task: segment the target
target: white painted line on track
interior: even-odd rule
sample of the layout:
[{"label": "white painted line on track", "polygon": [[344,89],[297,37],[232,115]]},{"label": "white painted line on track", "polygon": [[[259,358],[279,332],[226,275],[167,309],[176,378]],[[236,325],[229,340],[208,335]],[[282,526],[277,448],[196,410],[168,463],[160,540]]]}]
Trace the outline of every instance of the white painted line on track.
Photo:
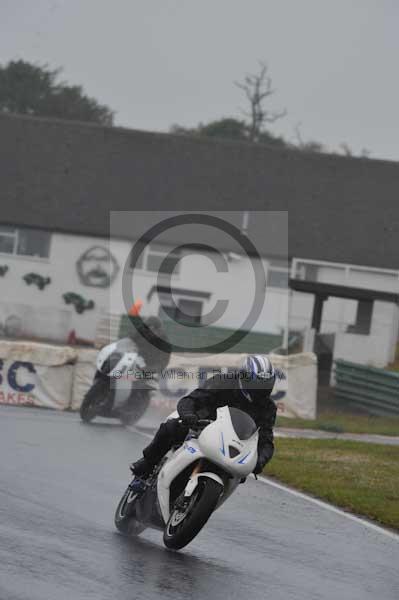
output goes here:
[{"label": "white painted line on track", "polygon": [[[319,507],[344,517],[386,536],[399,542],[399,534],[384,528],[380,526],[351,513],[349,513],[341,509],[326,502],[313,497],[270,479],[262,476],[257,479],[262,483],[270,486],[312,503]],[[133,433],[136,433],[149,439],[153,439],[153,435],[142,431],[134,426],[130,426],[126,428]]]}]

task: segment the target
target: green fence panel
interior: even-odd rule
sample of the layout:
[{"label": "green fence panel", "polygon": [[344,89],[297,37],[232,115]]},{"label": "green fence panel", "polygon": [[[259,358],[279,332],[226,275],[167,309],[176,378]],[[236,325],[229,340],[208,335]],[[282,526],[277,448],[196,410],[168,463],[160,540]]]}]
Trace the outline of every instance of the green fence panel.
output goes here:
[{"label": "green fence panel", "polygon": [[335,361],[335,374],[336,382],[335,393],[336,397],[347,402],[349,404],[361,408],[371,414],[384,416],[395,415],[399,415],[399,374],[381,369],[360,365],[346,361],[340,360]]},{"label": "green fence panel", "polygon": [[[189,327],[180,325],[172,321],[164,321],[165,330],[172,344],[192,349],[191,351],[196,353],[207,352],[205,345],[213,345],[223,341],[236,332],[236,330],[217,327]],[[250,331],[231,349],[233,352],[244,353],[267,353],[283,344],[281,335],[268,334]],[[125,315],[121,317],[119,329],[119,337],[123,337],[127,336],[132,325],[129,321],[129,317]]]}]

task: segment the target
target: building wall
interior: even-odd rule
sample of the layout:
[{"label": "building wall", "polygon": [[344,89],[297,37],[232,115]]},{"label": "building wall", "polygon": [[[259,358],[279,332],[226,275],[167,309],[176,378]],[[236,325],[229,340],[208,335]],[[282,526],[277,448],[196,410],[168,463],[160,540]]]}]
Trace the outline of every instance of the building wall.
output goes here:
[{"label": "building wall", "polygon": [[[0,305],[0,323],[12,314],[22,319],[24,333],[29,336],[46,338],[58,341],[65,341],[70,331],[74,329],[79,337],[92,339],[99,315],[107,305],[108,291],[100,288],[83,286],[79,279],[76,267],[77,260],[87,249],[94,245],[106,246],[108,241],[76,236],[53,234],[51,240],[49,259],[42,259],[4,254],[0,255],[0,264],[8,265],[9,269],[6,275],[0,281],[2,291]],[[77,293],[87,300],[94,300],[95,308],[78,315],[73,307],[65,303],[62,297],[67,292]],[[42,291],[33,284],[27,285],[22,277],[30,273],[35,273],[45,277],[50,277],[51,281]]]},{"label": "building wall", "polygon": [[[399,293],[399,273],[395,276],[388,271],[385,275],[382,271],[372,270],[356,270],[351,268],[348,277],[345,272],[345,265],[339,268],[324,266],[318,269],[317,281],[327,283],[345,285],[356,287]],[[356,319],[357,301],[331,297],[324,303],[321,333],[333,333],[337,331],[346,331],[347,327],[354,324]],[[290,325],[300,328],[310,326],[314,299],[313,295],[297,292],[293,292]],[[373,326],[377,328],[379,323],[381,327],[386,327],[386,323],[391,321],[392,313],[389,304],[380,303],[384,305],[373,312]]]},{"label": "building wall", "polygon": [[[399,308],[391,303],[381,302],[374,302],[370,335],[361,335],[347,332],[348,327],[355,324],[357,311],[357,301],[331,297],[324,302],[321,334],[336,333],[333,358],[339,358],[376,366],[384,366],[394,359],[395,349],[398,337],[398,330]],[[309,278],[322,282],[390,292],[399,293],[399,272],[360,268],[344,265],[337,266],[333,265],[320,264]],[[291,299],[291,305],[290,328],[302,330],[310,328],[313,310],[314,296],[309,294],[294,292]]]},{"label": "building wall", "polygon": [[384,367],[394,360],[395,345],[398,331],[397,324],[398,307],[389,303],[375,302],[371,331],[369,335],[363,335],[341,332],[336,333],[335,341],[333,359],[341,359],[355,362],[361,364],[369,365],[377,367]]},{"label": "building wall", "polygon": [[[252,306],[255,290],[255,278],[249,259],[245,257],[228,263],[228,272],[218,272],[210,257],[194,255],[182,259],[180,273],[173,278],[173,287],[177,289],[187,289],[200,292],[207,292],[211,294],[208,300],[203,300],[204,304],[203,312],[207,313],[214,307],[217,300],[226,299],[228,303],[228,307],[222,317],[215,325],[222,327],[240,327],[244,322]],[[263,308],[253,327],[257,331],[272,333],[279,333],[286,328],[288,320],[288,288],[275,288],[268,286],[266,290],[262,289]],[[152,273],[140,271],[133,273],[129,271],[126,275],[131,278],[132,297],[139,297],[144,300],[152,287],[158,282]],[[123,267],[121,267],[117,280],[111,290],[111,312],[116,313],[126,312],[125,306],[121,291],[122,287]],[[111,246],[112,253],[117,256],[120,264],[124,265],[127,259],[130,247],[127,243],[112,239]],[[155,293],[149,306],[142,309],[156,315],[158,309],[158,299]],[[268,267],[268,260],[263,260],[263,268],[267,272]],[[165,283],[165,279],[160,277],[158,283],[161,285]]]},{"label": "building wall", "polygon": [[[7,265],[10,269],[0,280],[1,297],[0,304],[0,327],[9,319],[17,321],[26,337],[41,338],[64,342],[73,329],[78,337],[91,341],[95,339],[98,322],[106,313],[125,314],[132,299],[141,298],[144,302],[143,315],[158,314],[159,300],[156,293],[148,303],[147,296],[153,286],[165,284],[165,279],[145,270],[136,269],[134,273],[129,269],[124,269],[131,247],[128,241],[56,233],[52,235],[49,259],[41,259],[0,253],[0,265]],[[214,308],[217,300],[226,299],[229,307],[215,325],[230,328],[243,328],[254,298],[254,274],[248,258],[236,256],[227,262],[228,272],[218,272],[208,256],[193,255],[182,259],[180,273],[172,278],[173,288],[209,293],[209,299],[203,299],[203,314]],[[398,333],[399,309],[391,304],[375,302],[370,336],[347,334],[347,326],[355,324],[357,305],[355,301],[331,297],[324,305],[321,333],[336,333],[334,357],[382,366],[392,360]],[[279,334],[287,328],[289,307],[290,311],[290,329],[306,331],[310,327],[314,300],[312,295],[294,292],[290,295],[287,288],[267,286],[262,310],[252,329],[261,332]],[[337,266],[324,264],[318,268],[316,276],[319,281],[398,292],[399,280],[393,272],[350,268],[349,275],[345,265]],[[115,259],[117,273],[110,287],[95,287],[85,284],[78,275],[77,264],[81,257],[94,246],[109,250]],[[67,293],[79,294],[85,301],[94,301],[94,308],[78,314],[72,305],[65,303],[62,296]],[[23,278],[28,272],[51,278],[51,283],[40,291],[34,284],[28,286]],[[122,293],[122,282],[125,275],[132,290],[131,299],[124,300]],[[266,259],[262,261],[266,273],[271,265]]]},{"label": "building wall", "polygon": [[[74,330],[79,338],[94,340],[98,321],[104,313],[125,314],[126,308],[121,292],[124,268],[131,246],[125,241],[54,233],[51,239],[50,255],[48,259],[43,259],[5,254],[0,254],[0,265],[7,265],[9,269],[5,276],[1,278],[0,325],[13,316],[19,320],[25,335],[50,339],[61,342],[66,340],[70,331]],[[239,327],[244,321],[252,304],[254,289],[254,277],[247,258],[228,262],[228,273],[218,273],[209,258],[200,256],[182,258],[180,274],[172,279],[173,287],[211,293],[210,299],[204,302],[204,312],[210,310],[218,299],[227,299],[229,303],[226,312],[216,325],[224,327]],[[108,249],[114,257],[118,266],[118,271],[114,281],[109,288],[93,287],[82,283],[77,271],[77,261],[94,246]],[[287,289],[268,288],[261,314],[253,328],[258,331],[278,334],[286,325],[288,316]],[[127,275],[133,281],[134,299],[141,298],[144,302],[143,315],[158,313],[158,303],[156,293],[150,303],[146,303],[146,295],[157,282],[154,274],[146,271],[136,270],[132,279],[132,271],[128,270]],[[78,314],[72,306],[64,303],[63,294],[70,292],[81,295],[85,301],[94,301],[94,308]],[[23,277],[32,272],[52,280],[42,291],[34,285],[27,285]],[[264,268],[268,269],[268,262],[264,260]],[[164,279],[160,277],[159,284],[165,283]]]}]

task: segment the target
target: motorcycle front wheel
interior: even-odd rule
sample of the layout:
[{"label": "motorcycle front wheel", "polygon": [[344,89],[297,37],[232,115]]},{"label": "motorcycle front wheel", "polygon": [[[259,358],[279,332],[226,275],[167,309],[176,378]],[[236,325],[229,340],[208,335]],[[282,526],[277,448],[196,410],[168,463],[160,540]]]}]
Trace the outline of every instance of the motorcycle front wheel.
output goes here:
[{"label": "motorcycle front wheel", "polygon": [[139,535],[146,527],[136,520],[135,515],[135,503],[138,497],[138,494],[134,492],[128,487],[122,497],[115,512],[114,521],[116,528],[125,535],[130,535],[132,536]]},{"label": "motorcycle front wheel", "polygon": [[198,484],[191,497],[186,500],[182,495],[176,502],[164,531],[163,540],[166,547],[177,550],[182,548],[192,541],[204,526],[215,509],[224,487],[214,480],[207,477],[200,477]]},{"label": "motorcycle front wheel", "polygon": [[97,413],[97,406],[99,402],[104,400],[108,395],[109,391],[109,386],[108,381],[98,378],[93,383],[91,387],[86,394],[82,402],[80,409],[80,417],[84,423],[88,423],[96,417]]}]

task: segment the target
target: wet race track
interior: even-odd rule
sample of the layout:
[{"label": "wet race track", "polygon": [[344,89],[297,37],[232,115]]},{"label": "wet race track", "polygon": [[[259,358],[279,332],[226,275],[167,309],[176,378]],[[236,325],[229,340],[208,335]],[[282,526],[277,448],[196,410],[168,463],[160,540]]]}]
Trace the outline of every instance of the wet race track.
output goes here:
[{"label": "wet race track", "polygon": [[0,497],[0,600],[54,600],[113,599],[117,600],[182,599],[300,599],[397,600],[399,596],[399,539],[349,519],[281,489],[251,479],[210,520],[200,535],[189,546],[177,553],[165,550],[160,532],[148,530],[137,539],[126,539],[114,530],[113,517],[115,507],[128,481],[128,462],[138,456],[147,439],[138,431],[127,430],[112,421],[82,425],[77,414],[64,414],[34,409],[0,407],[0,437],[1,459]]}]

